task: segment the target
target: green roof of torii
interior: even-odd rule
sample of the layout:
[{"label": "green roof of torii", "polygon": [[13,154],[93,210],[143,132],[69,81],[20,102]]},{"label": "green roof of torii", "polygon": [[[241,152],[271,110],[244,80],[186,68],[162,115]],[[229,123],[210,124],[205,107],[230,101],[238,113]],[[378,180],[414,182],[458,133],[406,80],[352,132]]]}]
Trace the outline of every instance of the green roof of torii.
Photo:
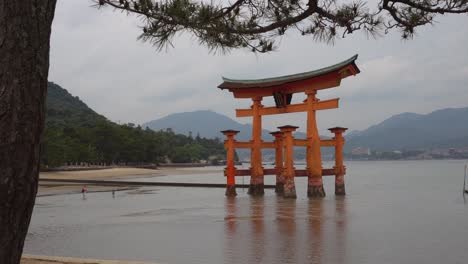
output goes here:
[{"label": "green roof of torii", "polygon": [[350,65],[351,65],[355,68],[357,73],[361,72],[357,66],[356,67],[355,61],[358,56],[357,54],[352,57],[346,60],[341,62],[334,65],[311,71],[295,74],[276,77],[271,78],[257,79],[242,80],[236,79],[231,79],[222,77],[223,83],[218,86],[218,88],[223,89],[249,88],[268,87],[280,85],[291,82],[303,80],[321,76],[330,73],[338,71]]}]

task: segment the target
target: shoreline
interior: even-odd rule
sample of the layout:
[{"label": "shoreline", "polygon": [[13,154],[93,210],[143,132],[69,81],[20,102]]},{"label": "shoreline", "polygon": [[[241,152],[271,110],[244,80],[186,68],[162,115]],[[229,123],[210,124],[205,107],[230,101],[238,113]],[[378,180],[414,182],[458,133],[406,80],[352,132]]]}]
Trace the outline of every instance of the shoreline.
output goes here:
[{"label": "shoreline", "polygon": [[77,258],[67,257],[47,256],[37,255],[23,254],[21,259],[20,264],[157,264],[154,262],[143,262],[137,261],[105,260],[99,259]]},{"label": "shoreline", "polygon": [[[39,177],[39,185],[37,195],[37,197],[68,194],[74,194],[81,193],[84,184],[72,184],[65,182],[55,182],[53,183],[41,181],[41,179],[66,180],[115,180],[139,178],[148,178],[165,176],[178,175],[203,174],[212,174],[223,173],[221,168],[218,170],[208,170],[170,167],[170,168],[153,169],[133,168],[113,168],[92,170],[70,171],[54,171],[40,172]],[[130,189],[135,189],[140,187],[88,185],[88,193],[97,192],[106,192]]]}]

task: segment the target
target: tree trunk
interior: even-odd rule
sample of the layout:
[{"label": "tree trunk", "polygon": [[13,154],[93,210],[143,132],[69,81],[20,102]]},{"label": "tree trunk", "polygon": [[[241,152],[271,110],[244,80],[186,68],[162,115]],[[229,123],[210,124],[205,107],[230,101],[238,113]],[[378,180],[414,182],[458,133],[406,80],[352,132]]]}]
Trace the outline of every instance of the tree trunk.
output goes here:
[{"label": "tree trunk", "polygon": [[35,200],[37,189],[39,165],[40,139],[44,125],[44,113],[49,65],[49,45],[52,21],[54,14],[56,0],[0,0],[0,7],[0,264],[19,264]]}]

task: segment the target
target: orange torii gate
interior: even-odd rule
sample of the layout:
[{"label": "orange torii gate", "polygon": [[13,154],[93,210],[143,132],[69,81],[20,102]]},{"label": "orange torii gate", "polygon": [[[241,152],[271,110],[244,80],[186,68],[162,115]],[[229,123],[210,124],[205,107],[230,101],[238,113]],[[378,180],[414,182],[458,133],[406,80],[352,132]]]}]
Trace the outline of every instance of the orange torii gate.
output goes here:
[{"label": "orange torii gate", "polygon": [[[308,197],[325,197],[322,180],[322,175],[335,175],[335,194],[344,196],[345,192],[344,182],[345,168],[343,164],[343,151],[344,139],[342,134],[346,131],[346,128],[337,127],[328,129],[335,135],[333,139],[320,139],[316,119],[316,111],[328,109],[338,108],[339,98],[320,101],[316,96],[318,90],[331,88],[339,86],[342,79],[361,72],[355,63],[357,54],[349,59],[337,64],[314,71],[266,79],[248,80],[236,80],[223,78],[223,83],[217,87],[221,89],[226,89],[233,93],[234,98],[249,98],[254,102],[250,109],[236,109],[236,117],[253,117],[252,130],[252,140],[248,142],[239,142],[233,138],[239,131],[227,130],[221,132],[226,136],[225,147],[227,151],[227,166],[225,172],[227,179],[226,196],[236,196],[235,176],[251,175],[249,194],[254,195],[264,195],[264,175],[276,175],[276,192],[281,194],[285,197],[296,197],[294,177],[299,176],[308,176]],[[276,139],[272,142],[265,142],[261,140],[262,122],[262,116],[288,113],[307,112],[307,139],[295,139],[292,134],[298,127],[292,126],[285,126],[279,127],[280,131],[271,133]],[[251,149],[251,166],[249,170],[237,170],[234,165],[234,153],[236,148],[246,148]],[[322,169],[320,146],[335,147],[335,166],[330,169]],[[298,170],[294,168],[293,156],[293,146],[301,146],[306,147],[306,170]],[[275,149],[275,169],[263,169],[261,148],[270,148]],[[306,97],[303,103],[291,104],[293,93],[305,93]],[[264,107],[261,103],[263,97],[273,96],[276,106]]]}]

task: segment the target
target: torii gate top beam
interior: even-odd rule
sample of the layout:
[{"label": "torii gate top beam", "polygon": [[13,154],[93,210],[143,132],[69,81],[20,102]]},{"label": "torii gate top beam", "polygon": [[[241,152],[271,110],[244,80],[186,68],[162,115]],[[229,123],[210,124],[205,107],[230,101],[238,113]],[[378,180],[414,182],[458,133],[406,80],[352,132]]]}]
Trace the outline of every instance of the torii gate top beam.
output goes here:
[{"label": "torii gate top beam", "polygon": [[332,88],[340,85],[341,80],[349,76],[358,74],[360,71],[355,62],[358,56],[357,54],[349,59],[331,66],[316,70],[302,73],[277,77],[263,79],[241,80],[230,79],[223,77],[223,82],[217,87],[221,89],[226,89],[233,93],[235,98],[248,98],[274,96],[276,105],[282,107],[290,104],[292,94],[309,90],[316,90]]}]

